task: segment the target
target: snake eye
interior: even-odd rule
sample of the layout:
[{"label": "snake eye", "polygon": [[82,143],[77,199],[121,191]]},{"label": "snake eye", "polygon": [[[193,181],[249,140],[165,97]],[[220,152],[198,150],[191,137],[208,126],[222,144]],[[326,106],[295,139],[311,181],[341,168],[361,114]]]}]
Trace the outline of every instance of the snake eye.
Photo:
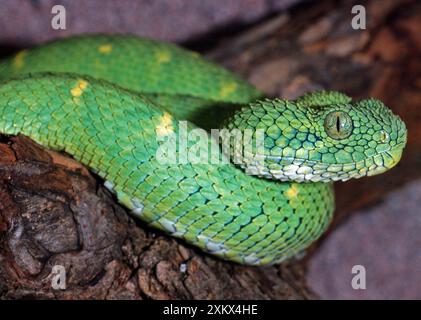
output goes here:
[{"label": "snake eye", "polygon": [[353,123],[351,117],[347,113],[340,111],[333,111],[327,115],[324,121],[324,127],[326,132],[328,136],[334,139],[344,139],[350,136],[352,132],[353,128]]}]

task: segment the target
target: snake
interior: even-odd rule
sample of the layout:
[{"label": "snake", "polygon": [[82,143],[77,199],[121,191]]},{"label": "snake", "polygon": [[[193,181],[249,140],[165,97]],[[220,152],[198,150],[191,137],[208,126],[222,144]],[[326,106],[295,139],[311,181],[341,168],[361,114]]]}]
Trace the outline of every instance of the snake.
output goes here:
[{"label": "snake", "polygon": [[407,132],[404,122],[379,100],[372,98],[356,100],[339,91],[321,91],[309,92],[295,99],[268,97],[239,76],[194,52],[170,43],[128,35],[114,35],[88,34],[50,41],[34,48],[24,50],[2,60],[0,64],[0,133],[7,135],[23,134],[47,148],[68,154],[92,170],[130,213],[147,224],[221,259],[247,265],[275,264],[300,255],[326,231],[332,219],[335,205],[333,183],[382,173],[393,167],[400,161],[407,139]]}]

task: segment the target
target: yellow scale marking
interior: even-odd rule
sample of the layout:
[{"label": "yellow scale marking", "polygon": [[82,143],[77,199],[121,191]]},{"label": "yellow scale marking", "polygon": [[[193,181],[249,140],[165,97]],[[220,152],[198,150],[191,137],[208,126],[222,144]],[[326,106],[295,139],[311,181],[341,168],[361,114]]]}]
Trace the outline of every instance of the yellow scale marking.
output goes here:
[{"label": "yellow scale marking", "polygon": [[171,56],[169,52],[163,51],[159,52],[157,52],[155,56],[158,63],[165,63],[170,61],[171,60]]},{"label": "yellow scale marking", "polygon": [[237,89],[237,84],[233,82],[231,83],[225,84],[225,85],[221,87],[219,94],[220,97],[223,98],[227,97],[228,96],[232,93]]},{"label": "yellow scale marking", "polygon": [[174,129],[172,125],[172,117],[169,113],[165,112],[164,113],[160,118],[160,121],[156,128],[156,134],[159,136],[165,136],[170,134],[174,132]]},{"label": "yellow scale marking", "polygon": [[82,95],[84,90],[87,88],[88,84],[89,83],[85,80],[81,79],[80,78],[77,82],[76,86],[71,89],[71,92],[72,96],[77,97],[81,96]]},{"label": "yellow scale marking", "polygon": [[112,45],[108,44],[105,44],[98,47],[98,51],[103,54],[109,54],[112,50]]},{"label": "yellow scale marking", "polygon": [[22,67],[24,64],[24,59],[27,53],[27,51],[25,50],[21,50],[23,51],[18,52],[15,56],[13,60],[13,66],[18,69]]},{"label": "yellow scale marking", "polygon": [[292,199],[290,198],[295,198],[298,194],[299,192],[297,187],[295,183],[292,183],[289,189],[285,191],[285,195],[289,198]]}]

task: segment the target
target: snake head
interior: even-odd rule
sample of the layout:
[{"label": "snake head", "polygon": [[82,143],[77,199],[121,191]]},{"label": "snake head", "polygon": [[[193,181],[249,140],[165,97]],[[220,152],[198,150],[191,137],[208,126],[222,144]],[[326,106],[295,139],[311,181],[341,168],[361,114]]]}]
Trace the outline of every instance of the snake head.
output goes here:
[{"label": "snake head", "polygon": [[399,162],[407,140],[407,132],[404,122],[380,101],[375,99],[353,101],[345,95],[335,92],[317,92],[294,101],[282,100],[278,99],[259,101],[242,110],[235,115],[228,126],[231,129],[238,129],[242,132],[253,130],[251,138],[244,137],[243,143],[244,149],[241,155],[235,151],[237,163],[250,174],[283,181],[295,181],[328,182],[374,175],[382,173],[393,167]]}]

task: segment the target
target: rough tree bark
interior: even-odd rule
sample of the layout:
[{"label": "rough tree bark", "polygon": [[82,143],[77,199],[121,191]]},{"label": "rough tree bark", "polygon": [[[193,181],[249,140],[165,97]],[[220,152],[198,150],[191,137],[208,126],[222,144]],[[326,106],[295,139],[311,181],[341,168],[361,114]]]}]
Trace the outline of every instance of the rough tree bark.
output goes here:
[{"label": "rough tree bark", "polygon": [[[2,136],[0,142],[0,298],[115,299],[301,299],[316,298],[306,286],[305,269],[307,258],[300,261],[291,260],[278,266],[264,267],[246,267],[216,259],[133,220],[102,185],[101,181],[85,168],[66,156],[48,151],[23,136],[13,137]],[[337,185],[337,209],[336,224],[353,210],[377,201],[395,186],[420,175],[420,161],[421,133],[415,130],[421,114],[413,108],[421,102],[421,84],[419,55],[421,49],[420,26],[421,6],[412,0],[384,1],[363,1],[369,16],[367,30],[354,30],[350,27],[352,0],[330,1],[298,8],[289,14],[275,17],[258,25],[233,39],[222,41],[220,46],[208,54],[209,58],[223,64],[248,78],[269,95],[291,98],[313,89],[334,89],[344,91],[354,97],[374,96],[380,98],[405,120],[412,134],[403,159],[399,167],[381,176]],[[67,290],[54,290],[51,286],[53,265],[63,265],[67,271]]]}]

